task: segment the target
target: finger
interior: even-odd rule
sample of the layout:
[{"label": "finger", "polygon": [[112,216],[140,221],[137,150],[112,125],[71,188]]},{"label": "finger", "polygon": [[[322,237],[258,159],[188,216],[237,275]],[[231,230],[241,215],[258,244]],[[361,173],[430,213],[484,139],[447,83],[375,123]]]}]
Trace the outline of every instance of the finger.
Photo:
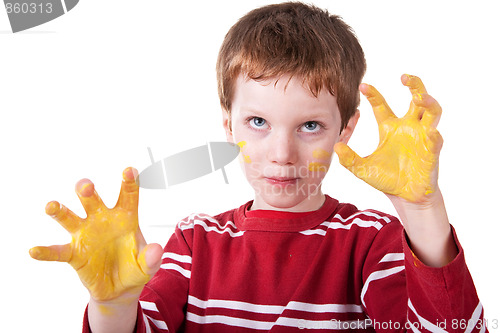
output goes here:
[{"label": "finger", "polygon": [[139,187],[136,181],[138,175],[138,171],[134,168],[130,167],[123,171],[121,188],[119,196],[117,203],[115,207],[120,207],[129,210],[137,211],[138,205],[139,191]]},{"label": "finger", "polygon": [[366,84],[361,84],[359,88],[361,92],[367,99],[371,105],[378,124],[380,124],[388,118],[396,117],[383,97],[373,86]]},{"label": "finger", "polygon": [[428,143],[429,151],[434,154],[436,155],[440,153],[444,141],[441,135],[437,129],[433,128],[429,131],[428,136]]},{"label": "finger", "polygon": [[147,244],[141,230],[139,226],[138,226],[135,232],[136,242],[137,240],[137,245],[139,249],[139,251],[143,251],[142,250]]},{"label": "finger", "polygon": [[55,245],[47,247],[42,246],[38,246],[30,249],[29,253],[32,258],[38,260],[47,261],[51,261],[68,262],[71,260],[72,252],[70,243],[65,245]]},{"label": "finger", "polygon": [[163,249],[160,244],[153,243],[147,245],[140,253],[138,258],[138,262],[140,266],[142,271],[152,277],[159,269],[161,264],[162,259]]},{"label": "finger", "polygon": [[437,127],[442,113],[442,109],[438,102],[434,98],[429,95],[425,94],[416,94],[413,99],[413,103],[418,107],[423,108],[423,114],[421,118],[421,125],[429,127]]},{"label": "finger", "polygon": [[81,218],[79,217],[66,207],[58,202],[56,201],[52,201],[47,204],[45,208],[46,214],[50,215],[54,219],[64,227],[68,232],[72,233],[76,231],[80,228],[81,222]]},{"label": "finger", "polygon": [[347,168],[352,172],[354,168],[358,166],[363,165],[363,159],[357,154],[347,145],[339,142],[339,143],[335,144],[334,149],[338,156],[340,164]]},{"label": "finger", "polygon": [[101,199],[95,190],[94,185],[89,179],[81,179],[76,185],[75,190],[88,216],[95,213],[105,207]]},{"label": "finger", "polygon": [[414,103],[415,96],[422,95],[427,93],[426,89],[423,83],[419,77],[407,74],[403,74],[401,78],[401,82],[410,89],[412,96],[412,102],[410,106],[409,110],[405,116],[406,117],[410,117],[419,119],[424,111]]},{"label": "finger", "polygon": [[422,81],[419,77],[412,75],[407,74],[403,74],[401,78],[402,83],[409,88],[411,93],[414,94],[420,93],[421,94],[427,94],[426,88],[425,87]]}]

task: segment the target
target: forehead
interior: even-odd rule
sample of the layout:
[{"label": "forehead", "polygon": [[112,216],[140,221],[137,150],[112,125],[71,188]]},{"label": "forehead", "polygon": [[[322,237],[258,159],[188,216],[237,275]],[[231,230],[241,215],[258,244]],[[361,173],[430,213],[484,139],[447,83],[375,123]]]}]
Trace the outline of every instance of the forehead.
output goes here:
[{"label": "forehead", "polygon": [[322,89],[318,95],[314,96],[313,94],[300,77],[292,76],[284,76],[277,78],[262,80],[254,80],[240,74],[236,82],[232,107],[234,111],[256,110],[264,112],[271,111],[276,112],[280,110],[286,110],[290,116],[294,113],[306,115],[311,114],[320,114],[333,116],[336,119],[340,119],[340,115],[336,99],[327,89]]}]

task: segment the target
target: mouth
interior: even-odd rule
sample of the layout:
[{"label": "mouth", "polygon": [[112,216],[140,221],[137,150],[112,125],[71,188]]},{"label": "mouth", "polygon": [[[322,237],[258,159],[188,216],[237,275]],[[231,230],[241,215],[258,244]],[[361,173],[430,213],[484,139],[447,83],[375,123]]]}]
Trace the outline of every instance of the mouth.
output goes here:
[{"label": "mouth", "polygon": [[281,186],[293,185],[297,183],[298,179],[298,178],[278,177],[265,177],[266,182],[267,182],[272,185]]}]

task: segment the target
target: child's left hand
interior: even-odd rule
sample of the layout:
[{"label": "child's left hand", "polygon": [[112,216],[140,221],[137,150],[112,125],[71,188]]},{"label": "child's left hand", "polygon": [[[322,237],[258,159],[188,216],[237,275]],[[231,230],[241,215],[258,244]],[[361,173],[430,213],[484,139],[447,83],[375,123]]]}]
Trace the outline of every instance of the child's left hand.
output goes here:
[{"label": "child's left hand", "polygon": [[421,80],[417,76],[403,75],[401,79],[403,84],[411,89],[412,99],[409,110],[403,118],[397,118],[379,92],[372,86],[365,84],[360,85],[360,91],[365,95],[372,106],[378,124],[380,141],[376,150],[369,156],[362,158],[343,143],[337,143],[334,148],[339,157],[339,162],[358,177],[377,189],[387,194],[397,196],[414,203],[421,203],[426,201],[427,196],[437,190],[438,166],[439,154],[444,140],[436,129],[441,113],[441,108],[436,100],[428,94]]}]

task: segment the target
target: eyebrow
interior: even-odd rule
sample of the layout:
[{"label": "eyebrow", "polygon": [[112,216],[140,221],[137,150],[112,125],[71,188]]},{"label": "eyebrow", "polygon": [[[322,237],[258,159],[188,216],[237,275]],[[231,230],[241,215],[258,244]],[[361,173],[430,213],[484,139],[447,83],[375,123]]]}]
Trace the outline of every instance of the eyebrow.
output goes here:
[{"label": "eyebrow", "polygon": [[241,107],[240,110],[247,113],[261,113],[258,108],[248,107]]},{"label": "eyebrow", "polygon": [[267,118],[267,115],[262,114],[265,112],[259,110],[255,108],[250,108],[242,107],[241,109],[240,107],[241,114],[245,117],[249,116],[250,115],[261,118]]},{"label": "eyebrow", "polygon": [[[253,114],[257,117],[265,118],[267,117],[262,114],[262,111],[260,111],[256,108],[250,107],[241,107],[241,112],[245,114]],[[314,112],[310,114],[304,114],[303,118],[306,119],[305,122],[309,121],[322,120],[324,121],[327,118],[325,114],[321,114],[315,113]]]}]

